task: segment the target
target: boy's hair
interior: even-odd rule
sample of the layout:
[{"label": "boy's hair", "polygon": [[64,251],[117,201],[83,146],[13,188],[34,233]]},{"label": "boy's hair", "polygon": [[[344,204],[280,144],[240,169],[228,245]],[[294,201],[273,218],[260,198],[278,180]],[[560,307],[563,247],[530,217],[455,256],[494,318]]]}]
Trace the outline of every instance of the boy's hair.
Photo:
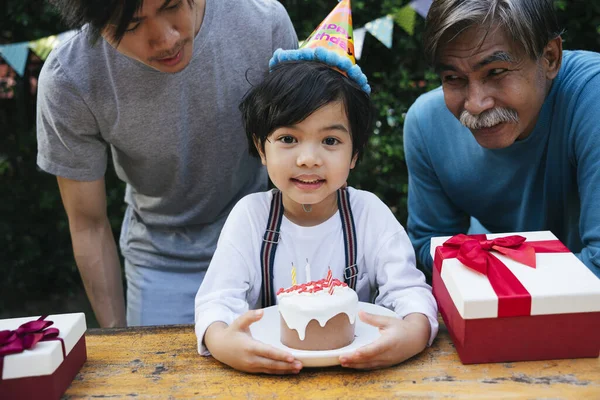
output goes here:
[{"label": "boy's hair", "polygon": [[[115,28],[112,39],[117,43],[121,41],[130,23],[136,12],[142,8],[143,0],[50,0],[50,3],[56,7],[66,24],[72,28],[81,28],[84,24],[89,24],[88,35],[91,43],[95,43],[99,38],[106,27],[110,24],[114,24]],[[191,8],[195,0],[187,0]]]},{"label": "boy's hair", "polygon": [[343,102],[350,127],[350,135],[352,140],[353,156],[360,158],[372,132],[373,109],[370,97],[353,81],[321,62],[305,61],[288,61],[276,65],[262,82],[248,92],[239,106],[248,141],[250,153],[255,156],[260,156],[254,144],[259,144],[264,153],[265,143],[272,132],[281,127],[294,125],[301,122],[318,109],[332,102],[339,101]]}]

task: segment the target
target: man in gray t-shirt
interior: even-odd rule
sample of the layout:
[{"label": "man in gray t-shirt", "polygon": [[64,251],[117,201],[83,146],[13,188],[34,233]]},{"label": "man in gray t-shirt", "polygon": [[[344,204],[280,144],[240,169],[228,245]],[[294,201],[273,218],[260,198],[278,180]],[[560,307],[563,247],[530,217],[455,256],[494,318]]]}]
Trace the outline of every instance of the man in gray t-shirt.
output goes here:
[{"label": "man in gray t-shirt", "polygon": [[246,194],[267,189],[266,171],[249,153],[237,105],[251,85],[259,82],[268,70],[268,61],[276,48],[297,48],[297,38],[285,8],[275,0],[146,0],[138,7],[135,0],[121,2],[122,7],[109,11],[104,0],[55,0],[63,15],[82,28],[73,38],[54,49],[44,65],[39,82],[37,124],[39,168],[56,176],[69,221],[75,258],[89,298],[101,327],[124,326],[126,321],[119,259],[106,212],[106,192],[104,179],[109,148],[117,175],[127,184],[125,200],[127,205],[120,241],[127,279],[127,324],[132,325],[193,323],[194,297],[211,258],[223,223],[232,206]]}]

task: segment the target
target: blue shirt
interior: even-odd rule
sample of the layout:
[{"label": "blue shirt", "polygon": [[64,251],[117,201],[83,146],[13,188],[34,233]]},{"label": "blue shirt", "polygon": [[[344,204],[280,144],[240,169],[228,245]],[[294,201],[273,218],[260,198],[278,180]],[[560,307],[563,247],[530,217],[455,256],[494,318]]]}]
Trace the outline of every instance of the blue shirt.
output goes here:
[{"label": "blue shirt", "polygon": [[471,217],[475,218],[491,233],[550,230],[596,274],[600,274],[600,53],[580,51],[565,51],[561,68],[542,107],[535,128],[527,138],[503,149],[485,149],[478,144],[472,134],[447,110],[441,87],[423,95],[409,109],[404,126],[404,146],[409,175],[408,212],[408,232],[420,262],[431,273],[430,238],[468,232]]}]

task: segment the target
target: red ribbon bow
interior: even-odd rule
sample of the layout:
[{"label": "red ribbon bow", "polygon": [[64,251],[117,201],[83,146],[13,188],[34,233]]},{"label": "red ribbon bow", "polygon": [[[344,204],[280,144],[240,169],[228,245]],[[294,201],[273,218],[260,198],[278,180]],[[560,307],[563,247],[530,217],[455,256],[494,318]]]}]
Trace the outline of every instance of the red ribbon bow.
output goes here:
[{"label": "red ribbon bow", "polygon": [[20,353],[25,350],[33,348],[38,342],[43,341],[59,340],[62,346],[63,356],[66,359],[66,353],[63,339],[58,337],[59,333],[59,329],[55,328],[49,328],[54,322],[45,320],[46,316],[42,316],[37,320],[28,322],[23,324],[15,330],[6,330],[0,331],[0,380],[2,379],[3,361],[5,355]]},{"label": "red ribbon bow", "polygon": [[485,235],[469,235],[459,234],[449,239],[441,246],[436,249],[435,263],[440,272],[443,259],[455,257],[466,266],[487,276],[491,285],[498,297],[498,317],[505,317],[531,315],[531,295],[505,264],[492,254],[492,249],[515,261],[536,269],[536,252],[570,252],[559,240],[526,242],[526,238],[519,235],[514,235],[488,240]]},{"label": "red ribbon bow", "polygon": [[535,249],[527,244],[525,244],[526,238],[518,235],[507,236],[490,240],[484,239],[483,240],[468,236],[463,234],[459,234],[451,238],[444,243],[444,246],[459,248],[459,252],[457,258],[465,265],[487,276],[489,269],[495,258],[489,251],[495,250],[516,261],[534,268],[536,267],[536,256]]}]

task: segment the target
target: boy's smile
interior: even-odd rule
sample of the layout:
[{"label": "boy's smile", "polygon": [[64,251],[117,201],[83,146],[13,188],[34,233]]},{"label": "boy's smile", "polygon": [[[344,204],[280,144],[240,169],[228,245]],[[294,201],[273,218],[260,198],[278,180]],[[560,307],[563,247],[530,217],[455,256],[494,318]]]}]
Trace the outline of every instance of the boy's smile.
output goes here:
[{"label": "boy's smile", "polygon": [[[343,102],[337,101],[325,105],[294,126],[277,128],[268,138],[261,159],[268,171],[271,181],[282,193],[286,217],[299,225],[313,225],[321,223],[333,215],[337,210],[337,202],[336,191],[345,184],[350,170],[355,167],[356,157],[352,156],[352,142],[350,134],[350,127]],[[302,208],[302,205],[312,205],[312,210],[309,216]]]},{"label": "boy's smile", "polygon": [[316,189],[323,184],[325,180],[318,176],[314,175],[301,175],[297,177],[291,179],[300,189]]}]

